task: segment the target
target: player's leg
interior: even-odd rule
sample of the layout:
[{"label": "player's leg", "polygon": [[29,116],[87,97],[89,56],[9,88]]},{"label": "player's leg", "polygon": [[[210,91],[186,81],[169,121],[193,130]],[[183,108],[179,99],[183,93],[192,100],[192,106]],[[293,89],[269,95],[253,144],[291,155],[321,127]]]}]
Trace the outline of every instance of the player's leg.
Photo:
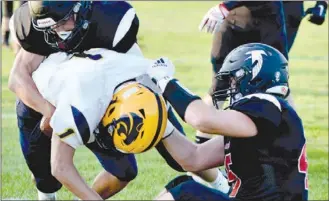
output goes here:
[{"label": "player's leg", "polygon": [[[263,43],[271,46],[279,50],[282,54],[286,56],[287,60],[289,58],[288,53],[288,45],[287,34],[285,29],[286,25],[285,24],[283,8],[281,8],[281,14],[275,15],[275,19],[267,20],[261,20],[260,23],[259,28],[261,39],[261,43]],[[291,90],[290,88],[290,92],[287,98],[286,98],[290,105],[296,110],[296,106],[294,102],[293,98],[291,94]]]},{"label": "player's leg", "polygon": [[288,59],[288,52],[287,37],[286,26],[283,7],[282,2],[281,2],[278,7],[276,11],[276,15],[271,15],[266,18],[259,18],[258,21],[259,22],[256,28],[259,32],[260,36],[260,40],[259,42],[269,45],[277,49],[278,50]]},{"label": "player's leg", "polygon": [[29,168],[33,175],[38,192],[38,200],[55,200],[56,196],[55,192],[59,190],[62,185],[58,182],[56,178],[52,176],[51,172],[50,161],[50,151],[51,139],[40,131],[39,124],[41,117],[41,115],[25,105],[21,101],[17,101],[17,105],[16,108],[20,140],[21,149],[23,153],[24,157]]},{"label": "player's leg", "polygon": [[194,181],[187,181],[182,183],[181,183],[174,187],[165,190],[162,194],[162,195],[158,196],[156,200],[178,200],[182,201],[186,200],[205,201],[226,201],[230,200],[228,196],[225,194],[219,191],[207,187]]},{"label": "player's leg", "polygon": [[4,1],[4,15],[2,19],[2,37],[3,41],[2,41],[4,45],[9,46],[9,38],[10,34],[9,25],[9,20],[13,13],[13,1]]},{"label": "player's leg", "polygon": [[102,166],[103,166],[104,170],[99,173],[94,180],[92,187],[104,200],[114,195],[119,192],[132,180],[137,176],[137,163],[134,154],[124,154],[117,151],[113,151],[105,150],[99,147],[96,142],[87,145],[88,148],[95,154]]},{"label": "player's leg", "polygon": [[304,16],[304,10],[303,1],[284,1],[283,4],[285,19],[287,36],[287,40],[288,52],[290,52],[290,50],[292,47],[296,37],[299,27]]}]

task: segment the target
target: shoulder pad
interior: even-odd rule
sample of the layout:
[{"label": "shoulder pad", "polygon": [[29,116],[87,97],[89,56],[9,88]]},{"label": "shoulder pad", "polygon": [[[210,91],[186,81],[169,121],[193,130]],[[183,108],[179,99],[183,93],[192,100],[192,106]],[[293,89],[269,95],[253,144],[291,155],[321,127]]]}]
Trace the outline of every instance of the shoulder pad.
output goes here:
[{"label": "shoulder pad", "polygon": [[135,10],[128,2],[96,2],[93,13],[92,21],[97,24],[97,36],[106,48],[112,49],[116,51],[125,53],[133,46],[137,39],[137,35],[139,27],[139,21]]},{"label": "shoulder pad", "polygon": [[278,127],[280,125],[281,121],[281,105],[280,103],[274,96],[266,94],[252,94],[242,98],[238,101],[230,106],[231,109],[241,112],[247,115],[255,121],[256,120],[264,120],[273,124]]},{"label": "shoulder pad", "polygon": [[243,97],[242,99],[249,99],[256,98],[264,100],[269,102],[273,104],[281,111],[281,105],[277,98],[276,99],[273,95],[267,94],[257,93],[255,94],[251,94]]}]

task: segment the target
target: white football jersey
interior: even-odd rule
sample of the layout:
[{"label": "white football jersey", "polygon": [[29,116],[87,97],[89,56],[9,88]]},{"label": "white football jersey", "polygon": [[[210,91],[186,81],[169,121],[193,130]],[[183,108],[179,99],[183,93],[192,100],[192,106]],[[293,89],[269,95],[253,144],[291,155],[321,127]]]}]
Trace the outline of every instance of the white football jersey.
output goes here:
[{"label": "white football jersey", "polygon": [[154,61],[142,57],[129,54],[123,54],[109,50],[96,48],[83,52],[90,57],[82,58],[65,53],[56,53],[49,56],[32,75],[38,89],[44,98],[54,105],[56,109],[50,123],[54,133],[60,137],[65,142],[74,148],[87,143],[94,142],[94,137],[93,132],[97,127],[103,116],[112,98],[115,87],[121,83],[139,76],[145,74],[147,69]]}]

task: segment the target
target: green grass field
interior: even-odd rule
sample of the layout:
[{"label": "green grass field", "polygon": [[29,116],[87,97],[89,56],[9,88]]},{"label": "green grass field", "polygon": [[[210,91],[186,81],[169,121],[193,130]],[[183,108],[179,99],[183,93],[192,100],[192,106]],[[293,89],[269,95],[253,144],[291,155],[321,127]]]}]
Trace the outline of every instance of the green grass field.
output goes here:
[{"label": "green grass field", "polygon": [[[293,48],[290,54],[290,77],[292,92],[294,96],[298,111],[303,121],[307,138],[307,150],[309,165],[309,200],[328,200],[328,18],[322,26],[313,25],[304,19]],[[211,35],[199,32],[197,27],[204,14],[215,2],[133,2],[140,19],[140,30],[139,35],[145,56],[151,58],[166,56],[172,59],[176,65],[177,77],[188,87],[193,91],[202,96],[206,93],[211,82],[211,66],[209,60],[211,39]],[[29,171],[26,165],[19,146],[18,131],[16,127],[15,106],[15,96],[7,89],[7,82],[14,56],[11,50],[3,47],[2,52],[2,174],[1,198],[37,199],[36,189],[31,181]],[[146,153],[138,155],[139,176],[128,185],[129,186],[111,199],[148,200],[153,199],[166,183],[178,173],[172,170],[154,149]],[[77,150],[75,160],[76,164],[82,175],[90,184],[101,169],[95,157],[85,147]],[[73,195],[63,187],[58,194],[58,199],[72,199]],[[191,127],[184,125],[186,131],[192,140],[195,132]]]}]

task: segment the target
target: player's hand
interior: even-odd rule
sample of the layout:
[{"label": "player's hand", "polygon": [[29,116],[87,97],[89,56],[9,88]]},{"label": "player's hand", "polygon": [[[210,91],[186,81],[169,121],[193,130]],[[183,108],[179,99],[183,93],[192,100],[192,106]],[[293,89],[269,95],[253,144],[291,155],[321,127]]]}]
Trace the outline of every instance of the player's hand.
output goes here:
[{"label": "player's hand", "polygon": [[51,126],[50,125],[50,121],[52,116],[55,111],[55,107],[50,103],[47,101],[45,104],[45,108],[43,114],[43,116],[40,123],[40,128],[42,132],[43,133],[48,136],[51,137],[53,130]]},{"label": "player's hand", "polygon": [[310,14],[310,16],[308,20],[312,23],[315,24],[319,25],[323,24],[327,10],[327,5],[329,4],[325,1],[317,1],[316,5],[312,8],[308,8],[305,13],[306,15],[309,14]]},{"label": "player's hand", "polygon": [[147,74],[155,81],[162,91],[163,92],[167,84],[173,77],[175,71],[175,67],[173,63],[167,58],[166,57],[162,57],[158,59],[147,69]]},{"label": "player's hand", "polygon": [[219,28],[220,24],[221,25],[228,14],[229,12],[227,8],[226,8],[224,4],[220,4],[211,8],[206,14],[202,20],[199,26],[199,30],[202,31],[204,28],[206,32],[211,33],[212,33]]}]

